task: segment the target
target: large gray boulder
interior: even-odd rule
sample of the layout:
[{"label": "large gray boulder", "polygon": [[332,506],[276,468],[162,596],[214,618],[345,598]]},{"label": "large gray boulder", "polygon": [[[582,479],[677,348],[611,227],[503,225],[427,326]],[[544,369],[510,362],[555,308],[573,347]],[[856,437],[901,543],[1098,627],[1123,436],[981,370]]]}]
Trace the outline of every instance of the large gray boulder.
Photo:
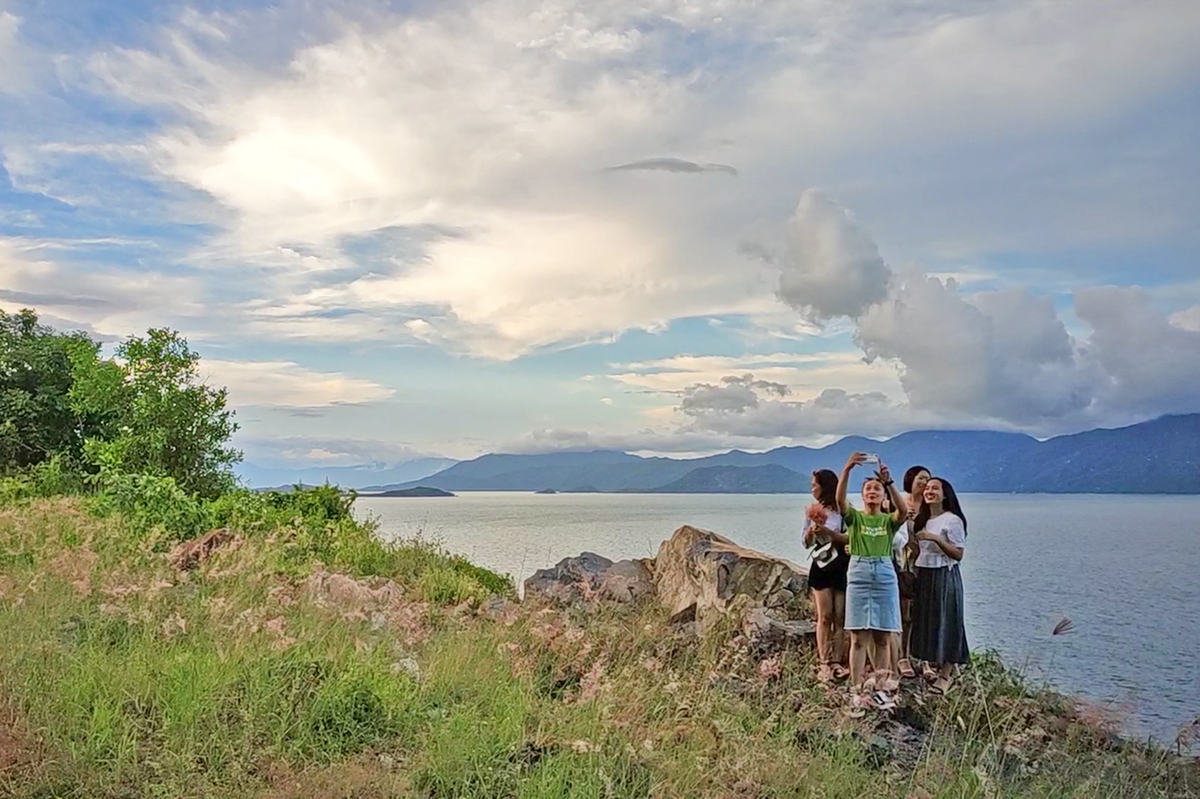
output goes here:
[{"label": "large gray boulder", "polygon": [[675,618],[696,618],[700,622],[716,614],[723,614],[736,597],[745,596],[750,604],[781,611],[779,615],[787,615],[786,610],[805,600],[807,585],[807,569],[784,559],[742,547],[718,534],[684,525],[661,545],[654,563],[654,577],[657,596]]},{"label": "large gray boulder", "polygon": [[524,597],[528,600],[571,604],[604,600],[626,603],[637,602],[654,594],[653,562],[645,559],[614,562],[595,553],[585,552],[576,557],[565,558],[553,567],[539,570],[524,582]]}]

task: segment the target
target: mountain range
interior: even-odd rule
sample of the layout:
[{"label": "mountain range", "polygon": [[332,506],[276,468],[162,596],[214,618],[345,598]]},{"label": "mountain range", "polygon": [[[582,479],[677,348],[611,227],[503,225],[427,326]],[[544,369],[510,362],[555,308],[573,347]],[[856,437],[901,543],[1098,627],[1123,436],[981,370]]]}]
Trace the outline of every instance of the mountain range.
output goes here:
[{"label": "mountain range", "polygon": [[335,484],[347,488],[370,490],[386,490],[400,483],[417,480],[441,471],[455,464],[455,460],[437,457],[415,459],[395,464],[369,464],[334,467],[268,467],[245,462],[238,464],[235,470],[242,482],[251,488],[288,487],[296,484],[311,485]]},{"label": "mountain range", "polygon": [[909,465],[920,464],[951,481],[959,492],[1002,493],[1200,493],[1200,414],[1169,416],[1118,429],[1100,429],[1042,440],[1020,433],[981,431],[912,431],[881,441],[851,436],[824,447],[783,447],[760,453],[735,451],[696,459],[645,457],[609,450],[536,454],[491,454],[454,464],[434,474],[379,487],[379,491],[426,486],[451,491],[520,491],[678,493],[807,493],[811,471],[822,467],[838,471],[852,451],[877,452],[898,479]]}]

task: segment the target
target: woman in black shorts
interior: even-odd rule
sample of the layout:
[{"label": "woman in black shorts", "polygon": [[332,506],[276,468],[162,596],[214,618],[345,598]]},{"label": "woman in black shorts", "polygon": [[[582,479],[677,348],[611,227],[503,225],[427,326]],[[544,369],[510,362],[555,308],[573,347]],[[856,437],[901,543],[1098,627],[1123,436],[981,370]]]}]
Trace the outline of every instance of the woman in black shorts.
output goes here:
[{"label": "woman in black shorts", "polygon": [[818,677],[823,681],[843,678],[849,673],[842,663],[845,655],[843,625],[849,556],[846,549],[848,540],[844,533],[836,496],[838,477],[832,470],[823,469],[812,472],[811,489],[815,502],[807,510],[804,531],[804,546],[814,549],[808,577],[817,617],[817,646],[819,657]]}]

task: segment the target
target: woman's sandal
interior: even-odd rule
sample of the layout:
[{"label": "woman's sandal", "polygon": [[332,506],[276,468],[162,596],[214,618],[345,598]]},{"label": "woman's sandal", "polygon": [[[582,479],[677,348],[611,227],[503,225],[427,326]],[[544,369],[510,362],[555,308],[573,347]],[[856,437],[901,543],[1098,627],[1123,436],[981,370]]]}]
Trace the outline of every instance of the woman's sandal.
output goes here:
[{"label": "woman's sandal", "polygon": [[832,669],[833,679],[840,681],[846,679],[850,673],[846,667],[840,664],[833,664]]},{"label": "woman's sandal", "polygon": [[833,668],[827,663],[821,663],[818,668],[817,673],[817,680],[823,683],[827,683],[833,680],[834,676]]},{"label": "woman's sandal", "polygon": [[939,676],[937,670],[934,669],[931,664],[925,663],[922,667],[922,676],[927,682],[932,683],[936,682]]},{"label": "woman's sandal", "polygon": [[900,680],[889,672],[883,672],[876,682],[876,686],[879,691],[889,693],[893,693],[900,689]]},{"label": "woman's sandal", "polygon": [[931,692],[938,695],[945,695],[949,693],[954,684],[952,679],[948,677],[939,677],[936,681],[930,688]]},{"label": "woman's sandal", "polygon": [[901,676],[906,679],[910,679],[915,678],[916,673],[911,664],[911,661],[907,658],[903,658],[898,663],[898,669]]}]

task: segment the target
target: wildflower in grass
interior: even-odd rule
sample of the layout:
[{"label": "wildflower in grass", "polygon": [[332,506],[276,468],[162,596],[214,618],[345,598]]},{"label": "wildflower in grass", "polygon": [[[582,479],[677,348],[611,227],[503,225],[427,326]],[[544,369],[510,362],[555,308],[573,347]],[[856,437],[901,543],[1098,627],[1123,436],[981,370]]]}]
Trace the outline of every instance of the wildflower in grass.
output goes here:
[{"label": "wildflower in grass", "polygon": [[580,683],[580,692],[579,701],[584,702],[590,701],[595,697],[602,687],[601,682],[603,676],[606,668],[605,659],[606,658],[602,657],[597,659],[589,670],[583,677]]},{"label": "wildflower in grass", "polygon": [[164,636],[169,639],[186,633],[187,629],[187,621],[177,611],[161,623],[161,630]]},{"label": "wildflower in grass", "polygon": [[760,677],[768,680],[781,677],[781,663],[778,655],[773,655],[760,662],[758,670]]}]

